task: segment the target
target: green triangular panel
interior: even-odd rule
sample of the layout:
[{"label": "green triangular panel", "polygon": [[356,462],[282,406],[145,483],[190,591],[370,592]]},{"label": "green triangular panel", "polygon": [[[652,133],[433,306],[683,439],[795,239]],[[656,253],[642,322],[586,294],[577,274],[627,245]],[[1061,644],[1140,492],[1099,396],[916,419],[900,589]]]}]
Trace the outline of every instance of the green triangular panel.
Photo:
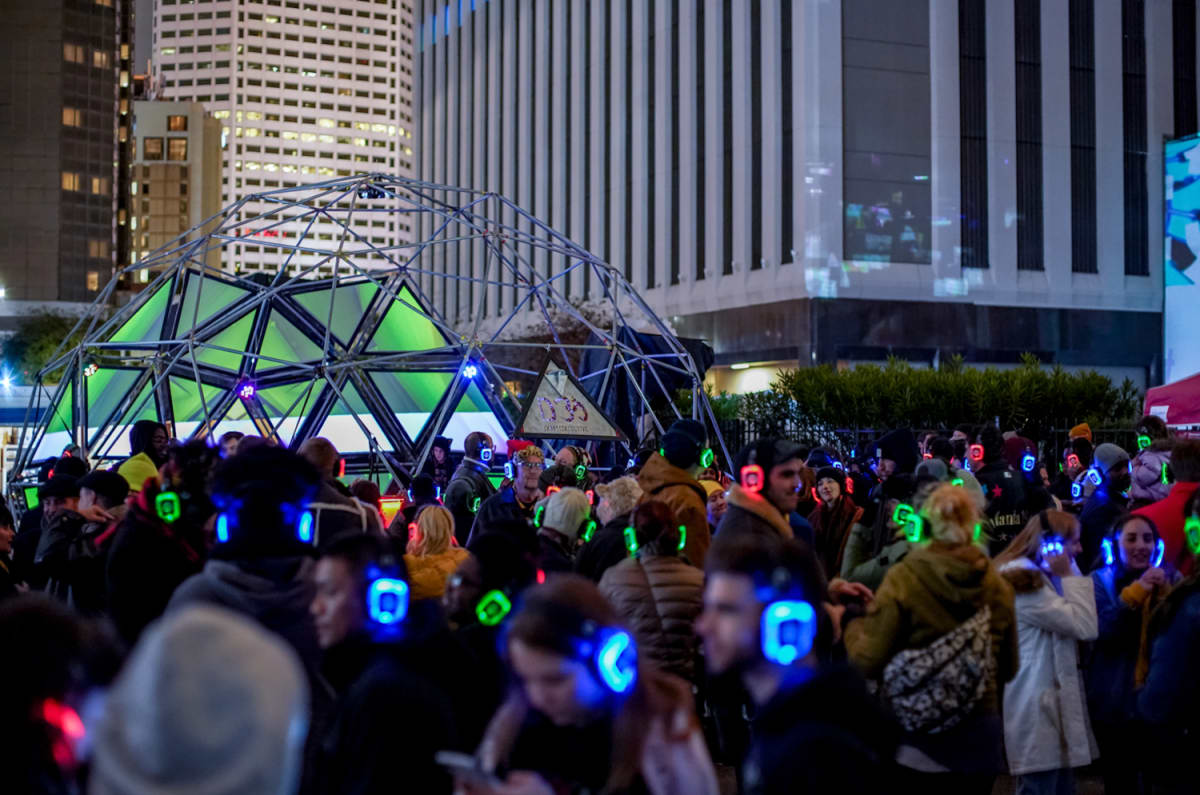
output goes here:
[{"label": "green triangular panel", "polygon": [[398,300],[393,301],[368,345],[367,351],[387,351],[404,352],[434,349],[446,346],[449,342],[432,321],[418,309],[419,303],[406,285],[398,294]]},{"label": "green triangular panel", "polygon": [[239,353],[216,350],[208,347],[200,348],[195,357],[197,363],[235,372],[240,368],[243,357],[242,351],[246,350],[256,313],[251,312],[208,340],[208,344],[231,349]]},{"label": "green triangular panel", "polygon": [[[297,327],[279,312],[272,310],[264,334],[260,354],[289,362],[308,362],[323,359],[322,349]],[[276,362],[259,359],[255,371],[260,372],[285,366]]]},{"label": "green triangular panel", "polygon": [[109,420],[120,402],[131,391],[142,371],[130,369],[110,368],[102,368],[83,380],[87,398],[87,423],[90,428],[96,428],[106,424]]},{"label": "green triangular panel", "polygon": [[249,291],[213,278],[193,275],[189,276],[183,299],[179,316],[177,336],[182,337],[194,328],[198,328],[211,317],[248,295]]},{"label": "green triangular panel", "polygon": [[[210,417],[214,411],[223,391],[220,387],[204,384],[199,387],[193,379],[172,376],[168,380],[175,423],[190,422],[204,422],[206,407]],[[201,398],[201,387],[203,391],[203,402]]]},{"label": "green triangular panel", "polygon": [[134,401],[127,410],[120,424],[129,425],[137,421],[145,419],[160,421],[156,403],[152,393],[152,382],[148,381],[143,387]]},{"label": "green triangular panel", "polygon": [[389,406],[410,438],[416,440],[456,374],[443,372],[370,372],[369,376],[381,393],[385,404]]},{"label": "green triangular panel", "polygon": [[[352,285],[340,285],[335,292],[332,288],[293,294],[294,299],[315,318],[322,327],[329,321],[331,333],[344,344],[348,343],[378,289],[376,284],[370,281]],[[331,295],[333,299],[333,314],[330,322],[330,309]]]},{"label": "green triangular panel", "polygon": [[478,412],[491,412],[492,410],[488,404],[477,384],[472,382],[463,396],[458,405],[455,411]]},{"label": "green triangular panel", "polygon": [[[47,434],[72,430],[73,426],[74,396],[74,384],[68,382],[66,389],[58,403],[54,405],[49,416],[46,430]],[[53,389],[50,394],[53,395]]]},{"label": "green triangular panel", "polygon": [[162,326],[173,284],[173,280],[168,280],[158,287],[145,303],[132,314],[126,322],[115,331],[109,342],[143,342],[161,339]]},{"label": "green triangular panel", "polygon": [[256,397],[284,443],[289,443],[300,422],[309,412],[312,404],[318,396],[325,382],[304,381],[300,382],[259,389],[256,393]]},{"label": "green triangular panel", "polygon": [[367,408],[361,396],[352,383],[347,382],[341,389],[345,402],[338,398],[316,435],[329,439],[340,452],[367,452],[371,449],[369,441],[358,421],[352,416],[356,414],[361,422],[376,439],[380,446],[386,448],[391,445],[379,425]]}]

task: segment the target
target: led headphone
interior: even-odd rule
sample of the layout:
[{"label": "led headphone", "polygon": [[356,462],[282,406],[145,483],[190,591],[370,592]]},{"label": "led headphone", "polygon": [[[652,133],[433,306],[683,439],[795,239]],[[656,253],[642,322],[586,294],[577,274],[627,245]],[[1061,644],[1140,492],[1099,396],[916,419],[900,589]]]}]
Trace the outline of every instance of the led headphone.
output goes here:
[{"label": "led headphone", "polygon": [[793,589],[792,577],[787,570],[781,567],[772,572],[770,584],[759,590],[759,600],[765,602],[760,623],[761,645],[762,654],[770,662],[786,666],[808,655],[812,648],[817,633],[817,615],[811,604],[801,599],[787,598]]},{"label": "led headphone", "polygon": [[756,459],[756,449],[750,448],[748,456],[747,463],[740,468],[739,479],[743,488],[750,492],[754,493],[761,492],[765,479],[763,470],[761,466],[755,463]]},{"label": "led headphone", "polygon": [[482,596],[475,608],[476,617],[482,625],[490,627],[498,625],[511,612],[513,605],[507,590],[493,589]]},{"label": "led headphone", "polygon": [[623,629],[598,627],[592,620],[585,620],[575,641],[576,655],[581,661],[588,662],[593,666],[602,684],[613,693],[619,695],[629,692],[637,679],[637,650],[632,636]]},{"label": "led headphone", "polygon": [[1149,435],[1141,434],[1137,436],[1137,443],[1139,451],[1146,449],[1152,444],[1152,439]]},{"label": "led headphone", "polygon": [[505,462],[503,469],[505,478],[509,480],[515,480],[515,470],[513,462],[511,460]]},{"label": "led headphone", "polygon": [[984,447],[980,444],[972,444],[969,448],[969,455],[972,460],[977,460],[982,461],[984,457]]},{"label": "led headphone", "polygon": [[705,447],[701,453],[700,459],[700,463],[703,468],[708,468],[713,465],[715,458],[714,452],[711,448]]},{"label": "led headphone", "polygon": [[481,499],[479,496],[475,496],[472,501],[470,508],[470,512],[474,514],[478,512],[481,503]]},{"label": "led headphone", "polygon": [[1081,467],[1081,461],[1079,457],[1076,453],[1069,453],[1066,459],[1066,463],[1067,467],[1077,468]]},{"label": "led headphone", "polygon": [[[310,510],[288,503],[282,503],[279,507],[283,517],[284,524],[294,527],[297,540],[305,544],[312,544],[314,537],[314,519]],[[240,510],[241,500],[234,499],[228,506],[221,510],[215,524],[216,536],[218,543],[226,543],[230,540],[231,532],[237,528],[237,521],[236,514]],[[156,511],[158,507],[156,499]]]},{"label": "led headphone", "polygon": [[583,483],[588,471],[586,465],[580,463],[574,469],[574,473],[578,483]]},{"label": "led headphone", "polygon": [[899,503],[894,510],[892,518],[893,523],[903,526],[906,539],[911,543],[918,543],[922,540],[924,533],[924,522],[921,516],[914,510],[912,506],[905,503]]},{"label": "led headphone", "polygon": [[493,452],[492,448],[488,447],[483,447],[480,451],[480,461],[483,463],[490,463],[493,456]]},{"label": "led headphone", "polygon": [[1061,537],[1054,532],[1049,520],[1047,511],[1044,510],[1038,513],[1039,522],[1042,532],[1042,543],[1040,549],[1040,554],[1044,558],[1054,555],[1061,555],[1064,551],[1064,545]]},{"label": "led headphone", "polygon": [[[435,499],[440,500],[441,498],[441,489],[440,485],[435,485]],[[407,498],[410,503],[414,501],[411,487],[409,487],[406,492]]]},{"label": "led headphone", "polygon": [[1103,476],[1097,468],[1093,466],[1094,467],[1088,469],[1087,478],[1094,486],[1099,487],[1103,482]]},{"label": "led headphone", "polygon": [[[1101,542],[1101,548],[1104,558],[1104,566],[1113,566],[1116,559],[1114,552],[1114,539],[1111,537],[1105,537]],[[1165,553],[1165,543],[1161,537],[1156,540],[1154,554],[1150,564],[1150,568],[1157,568],[1161,566]],[[1124,557],[1122,553],[1122,563],[1124,564]],[[1200,533],[1200,526],[1196,529]]]},{"label": "led headphone", "polygon": [[581,530],[578,535],[581,540],[586,543],[591,541],[598,527],[597,523],[593,518],[589,517],[581,525]]},{"label": "led headphone", "polygon": [[1028,473],[1032,473],[1036,465],[1036,458],[1031,452],[1026,452],[1022,459],[1021,467],[1023,472]]},{"label": "led headphone", "polygon": [[182,508],[180,499],[177,493],[170,491],[165,491],[158,494],[155,499],[155,511],[157,516],[168,525],[174,524],[180,517],[182,513]]},{"label": "led headphone", "polygon": [[1200,556],[1200,516],[1192,515],[1185,520],[1184,530],[1186,539],[1189,549],[1193,555]]},{"label": "led headphone", "polygon": [[533,522],[534,529],[540,529],[545,509],[545,504],[538,504],[535,508]]},{"label": "led headphone", "polygon": [[367,609],[369,620],[383,630],[395,630],[406,616],[409,608],[410,591],[408,583],[397,575],[395,559],[389,553],[380,557],[379,563],[370,565],[367,570]]}]

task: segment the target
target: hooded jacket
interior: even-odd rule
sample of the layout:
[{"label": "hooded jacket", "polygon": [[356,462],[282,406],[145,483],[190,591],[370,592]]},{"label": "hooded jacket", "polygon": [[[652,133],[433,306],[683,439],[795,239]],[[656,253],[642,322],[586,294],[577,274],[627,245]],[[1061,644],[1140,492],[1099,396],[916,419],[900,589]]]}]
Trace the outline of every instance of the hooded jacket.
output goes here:
[{"label": "hooded jacket", "polygon": [[592,539],[584,544],[577,555],[575,567],[576,572],[598,583],[609,568],[618,564],[629,557],[624,537],[624,528],[629,525],[632,511],[615,517],[596,531]]},{"label": "hooded jacket", "polygon": [[455,521],[455,536],[461,546],[467,546],[476,514],[475,498],[478,498],[481,505],[496,493],[496,489],[479,468],[481,464],[466,458],[459,466],[444,493],[443,502],[446,508],[451,511]]},{"label": "hooded jacket", "polygon": [[634,632],[639,653],[665,671],[694,681],[697,643],[693,625],[703,606],[704,573],[673,555],[663,556],[639,554],[608,569],[600,580],[599,588]]},{"label": "hooded jacket", "polygon": [[1001,578],[983,551],[971,545],[953,547],[934,542],[911,549],[904,559],[890,568],[865,616],[845,627],[844,639],[849,659],[867,678],[878,678],[892,658],[902,650],[923,648],[957,627],[987,605],[991,611],[990,624],[995,677],[988,685],[974,712],[951,729],[935,734],[907,734],[904,741],[943,767],[958,772],[1000,773],[1004,762],[1001,749],[1000,694],[1003,683],[1011,680],[1018,667],[1018,646],[1012,587]]},{"label": "hooded jacket", "polygon": [[1023,477],[1011,469],[1002,457],[986,463],[974,474],[982,490],[986,503],[985,515],[990,525],[988,534],[991,539],[989,546],[993,555],[997,554],[1008,546],[1011,541],[1023,528],[1026,520],[1021,512],[1025,497],[1025,482]]},{"label": "hooded jacket", "polygon": [[[524,523],[528,524],[533,518],[536,502],[524,504],[517,499],[514,488],[510,485],[482,502],[477,513],[472,515],[473,521],[467,543],[468,548],[475,539],[499,526]],[[528,537],[520,540],[525,544],[532,539],[535,531],[531,528]]]},{"label": "hooded jacket", "polygon": [[210,604],[220,606],[256,620],[264,627],[280,636],[294,648],[310,675],[318,671],[320,660],[320,650],[310,609],[315,590],[311,579],[312,561],[308,558],[270,558],[252,561],[209,560],[202,571],[179,586],[167,606],[168,611],[192,604]]},{"label": "hooded jacket", "polygon": [[655,500],[663,502],[672,510],[677,523],[686,527],[686,540],[684,555],[689,563],[698,567],[703,567],[708,548],[711,543],[711,533],[707,521],[707,494],[702,486],[686,471],[669,463],[661,454],[653,453],[638,474],[638,483],[643,491],[645,501]]},{"label": "hooded jacket", "polygon": [[752,721],[753,742],[743,768],[743,791],[748,795],[789,795],[793,793],[870,793],[887,791],[887,780],[899,731],[893,722],[883,713],[857,673],[843,666],[816,672],[811,679],[789,690],[781,690],[757,712]]},{"label": "hooded jacket", "polygon": [[1171,453],[1169,443],[1160,442],[1140,451],[1132,460],[1130,496],[1135,503],[1141,504],[1161,500],[1168,496],[1172,486],[1163,482],[1163,469],[1170,463]]},{"label": "hooded jacket", "polygon": [[326,479],[320,485],[315,498],[308,506],[313,516],[314,536],[315,543],[325,545],[340,535],[348,533],[373,533],[379,535],[383,534],[382,518],[375,509],[349,495],[340,482],[332,479]]},{"label": "hooded jacket", "polygon": [[747,490],[735,483],[728,492],[727,509],[717,529],[717,534],[733,536],[750,535],[773,536],[789,539],[794,537],[793,529],[785,517],[760,493]]},{"label": "hooded jacket", "polygon": [[1033,562],[1023,557],[1006,563],[1000,573],[1014,586],[1016,611],[1022,664],[1004,694],[1005,742],[1011,774],[1018,775],[1087,765],[1099,754],[1091,729],[1077,650],[1078,642],[1095,640],[1099,631],[1092,578],[1072,575],[1061,579],[1061,597]]},{"label": "hooded jacket", "polygon": [[444,594],[446,581],[469,554],[467,550],[456,546],[452,546],[440,553],[422,555],[404,554],[404,560],[408,571],[411,590],[410,598],[417,599],[439,598]]},{"label": "hooded jacket", "polygon": [[864,512],[862,508],[858,507],[848,495],[840,495],[834,503],[819,502],[808,518],[812,528],[814,549],[823,565],[828,579],[839,576],[842,568],[843,554],[853,526],[862,518]]},{"label": "hooded jacket", "polygon": [[62,511],[51,520],[42,535],[36,562],[48,578],[47,591],[64,600],[82,614],[91,616],[106,612],[107,601],[105,571],[110,543],[118,525],[126,513],[126,505],[120,505],[108,510],[114,520],[102,522],[85,522],[81,516],[71,511]]}]

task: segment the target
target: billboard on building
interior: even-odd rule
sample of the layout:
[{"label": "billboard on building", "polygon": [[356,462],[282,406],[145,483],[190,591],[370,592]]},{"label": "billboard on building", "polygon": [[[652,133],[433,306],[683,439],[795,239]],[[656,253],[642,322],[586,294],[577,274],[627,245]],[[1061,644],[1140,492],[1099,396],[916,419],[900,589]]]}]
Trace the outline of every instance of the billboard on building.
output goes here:
[{"label": "billboard on building", "polygon": [[1200,372],[1200,347],[1196,343],[1197,318],[1196,311],[1200,306],[1200,211],[1200,135],[1166,142],[1164,155],[1165,187],[1164,303],[1163,308],[1164,352],[1164,381],[1170,383]]}]

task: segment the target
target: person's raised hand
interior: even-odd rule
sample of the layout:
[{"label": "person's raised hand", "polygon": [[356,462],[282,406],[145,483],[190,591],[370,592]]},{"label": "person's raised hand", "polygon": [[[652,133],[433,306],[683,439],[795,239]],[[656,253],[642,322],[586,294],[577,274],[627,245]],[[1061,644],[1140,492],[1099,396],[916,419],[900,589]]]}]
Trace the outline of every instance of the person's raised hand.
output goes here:
[{"label": "person's raised hand", "polygon": [[870,588],[860,583],[849,582],[839,577],[830,581],[828,588],[828,596],[834,603],[860,602],[865,606],[870,604],[873,600],[873,593]]},{"label": "person's raised hand", "polygon": [[1156,586],[1167,586],[1166,572],[1162,569],[1157,567],[1152,567],[1147,569],[1139,579],[1140,583],[1147,589],[1152,589]]},{"label": "person's raised hand", "polygon": [[1057,552],[1043,558],[1044,559],[1051,573],[1060,578],[1071,576],[1073,573],[1071,556],[1065,552]]},{"label": "person's raised hand", "polygon": [[115,517],[102,507],[96,504],[93,504],[87,508],[78,510],[78,513],[86,520],[90,522],[105,522],[113,520]]}]

